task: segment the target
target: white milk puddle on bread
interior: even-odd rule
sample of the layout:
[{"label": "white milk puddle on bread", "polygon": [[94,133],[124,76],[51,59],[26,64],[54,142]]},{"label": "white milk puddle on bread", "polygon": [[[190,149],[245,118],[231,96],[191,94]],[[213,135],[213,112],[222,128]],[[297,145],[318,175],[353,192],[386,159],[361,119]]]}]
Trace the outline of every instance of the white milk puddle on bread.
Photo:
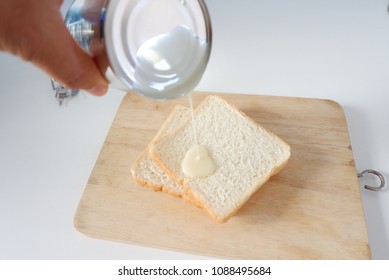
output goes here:
[{"label": "white milk puddle on bread", "polygon": [[193,146],[186,154],[182,166],[183,172],[188,176],[192,178],[208,177],[214,173],[216,169],[215,165],[212,159],[209,157],[207,148],[204,146]]}]

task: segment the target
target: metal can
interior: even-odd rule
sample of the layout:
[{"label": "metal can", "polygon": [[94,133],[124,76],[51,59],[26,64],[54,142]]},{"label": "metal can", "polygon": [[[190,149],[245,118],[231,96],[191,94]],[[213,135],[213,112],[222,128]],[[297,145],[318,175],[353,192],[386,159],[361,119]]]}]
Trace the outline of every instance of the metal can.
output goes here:
[{"label": "metal can", "polygon": [[65,16],[65,23],[69,32],[81,47],[92,56],[113,87],[128,91],[133,91],[143,96],[158,100],[174,99],[185,95],[191,92],[199,82],[204,72],[210,56],[212,41],[212,31],[210,17],[205,2],[201,0],[75,0]]}]

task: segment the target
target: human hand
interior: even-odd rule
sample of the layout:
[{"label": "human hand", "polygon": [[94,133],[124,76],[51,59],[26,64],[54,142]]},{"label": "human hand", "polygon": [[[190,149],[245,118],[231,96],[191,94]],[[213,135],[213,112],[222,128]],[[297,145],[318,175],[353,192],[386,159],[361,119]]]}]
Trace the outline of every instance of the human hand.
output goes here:
[{"label": "human hand", "polygon": [[96,62],[85,52],[76,43],[68,32],[59,11],[64,0],[0,0],[0,51],[6,51],[34,64],[65,86],[72,89],[83,89],[95,95],[103,95],[107,90],[108,84],[97,66]]}]

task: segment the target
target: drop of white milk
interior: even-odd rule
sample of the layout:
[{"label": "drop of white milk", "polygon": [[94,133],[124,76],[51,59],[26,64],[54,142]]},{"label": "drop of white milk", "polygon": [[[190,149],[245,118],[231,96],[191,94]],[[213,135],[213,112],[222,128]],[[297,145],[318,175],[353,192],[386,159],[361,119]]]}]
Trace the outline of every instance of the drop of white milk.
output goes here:
[{"label": "drop of white milk", "polygon": [[135,74],[135,82],[134,86],[135,90],[146,96],[156,99],[169,99],[183,96],[191,92],[196,86],[200,80],[207,63],[207,43],[201,39],[189,28],[183,25],[178,25],[169,32],[153,37],[142,44],[137,53],[137,61]]}]

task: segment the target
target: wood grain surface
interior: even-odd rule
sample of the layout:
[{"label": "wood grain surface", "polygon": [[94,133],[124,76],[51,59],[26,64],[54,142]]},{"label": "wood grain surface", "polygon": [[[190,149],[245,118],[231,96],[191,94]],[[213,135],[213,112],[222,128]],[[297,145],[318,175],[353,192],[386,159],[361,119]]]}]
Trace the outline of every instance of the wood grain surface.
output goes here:
[{"label": "wood grain surface", "polygon": [[[370,251],[359,187],[344,113],[340,105],[329,100],[252,95],[218,94],[237,107],[253,119],[278,135],[290,145],[292,154],[288,165],[268,182],[226,223],[221,224],[214,221],[203,211],[180,199],[164,193],[156,192],[133,182],[130,171],[132,163],[156,133],[175,104],[189,105],[187,98],[161,103],[139,98],[133,94],[126,94],[107,136],[78,207],[75,217],[75,226],[81,232],[91,237],[216,257],[232,259],[370,259]],[[199,104],[208,93],[195,93],[194,104]]]}]

